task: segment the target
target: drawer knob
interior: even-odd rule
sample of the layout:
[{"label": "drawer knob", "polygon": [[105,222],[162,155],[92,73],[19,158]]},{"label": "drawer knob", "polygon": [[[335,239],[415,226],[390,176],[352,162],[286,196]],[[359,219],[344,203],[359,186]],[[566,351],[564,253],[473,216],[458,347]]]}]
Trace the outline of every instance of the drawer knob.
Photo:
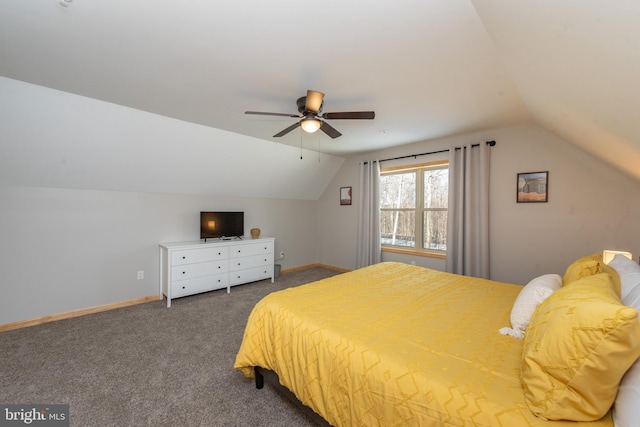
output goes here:
[{"label": "drawer knob", "polygon": [[186,259],[185,255],[184,257],[183,255],[182,259]]},{"label": "drawer knob", "polygon": [[218,269],[221,269],[221,266],[218,266]]},{"label": "drawer knob", "polygon": [[185,289],[187,287],[183,286],[182,285],[182,289]]},{"label": "drawer knob", "polygon": [[239,266],[242,264],[240,263],[236,264]]},{"label": "drawer knob", "polygon": [[184,272],[183,270],[182,274],[186,274],[185,270]]}]

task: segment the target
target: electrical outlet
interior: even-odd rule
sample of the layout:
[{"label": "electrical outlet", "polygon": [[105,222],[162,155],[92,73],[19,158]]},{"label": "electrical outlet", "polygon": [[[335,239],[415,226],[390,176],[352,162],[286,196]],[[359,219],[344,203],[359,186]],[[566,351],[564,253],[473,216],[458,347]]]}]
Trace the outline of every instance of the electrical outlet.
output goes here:
[{"label": "electrical outlet", "polygon": [[138,271],[137,274],[137,279],[139,280],[143,280],[144,278],[144,271]]}]

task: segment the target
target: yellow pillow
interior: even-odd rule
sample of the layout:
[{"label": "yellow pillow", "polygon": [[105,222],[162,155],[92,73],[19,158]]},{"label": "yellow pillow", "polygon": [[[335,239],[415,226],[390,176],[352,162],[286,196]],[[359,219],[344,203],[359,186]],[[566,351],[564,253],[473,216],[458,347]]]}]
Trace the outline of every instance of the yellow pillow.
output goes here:
[{"label": "yellow pillow", "polygon": [[601,252],[595,254],[586,256],[578,259],[568,266],[563,277],[563,286],[567,285],[578,279],[600,273],[602,272],[601,265],[603,265]]},{"label": "yellow pillow", "polygon": [[608,412],[614,401],[619,383],[623,375],[640,354],[640,322],[636,309],[622,306],[608,274],[602,273],[580,279],[556,291],[539,306],[532,318],[525,335],[522,361],[521,378],[527,405],[534,414],[546,420],[592,421],[600,419]]}]

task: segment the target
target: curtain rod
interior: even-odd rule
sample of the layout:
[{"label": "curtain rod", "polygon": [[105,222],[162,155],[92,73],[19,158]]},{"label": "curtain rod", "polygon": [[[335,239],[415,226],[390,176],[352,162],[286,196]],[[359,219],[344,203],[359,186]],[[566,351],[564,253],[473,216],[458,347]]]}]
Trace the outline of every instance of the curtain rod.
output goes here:
[{"label": "curtain rod", "polygon": [[[419,156],[429,155],[433,154],[442,153],[450,151],[450,149],[445,149],[441,150],[410,155],[401,156],[393,158],[390,158],[378,160],[378,162],[381,162],[401,159],[408,158],[415,158]],[[492,147],[496,145],[496,141],[494,140],[490,140],[492,141],[486,141],[486,144]],[[473,144],[470,146],[475,147],[480,145],[479,143],[477,144]],[[456,147],[456,149],[460,149],[460,147]],[[365,165],[369,162],[364,162]]]}]

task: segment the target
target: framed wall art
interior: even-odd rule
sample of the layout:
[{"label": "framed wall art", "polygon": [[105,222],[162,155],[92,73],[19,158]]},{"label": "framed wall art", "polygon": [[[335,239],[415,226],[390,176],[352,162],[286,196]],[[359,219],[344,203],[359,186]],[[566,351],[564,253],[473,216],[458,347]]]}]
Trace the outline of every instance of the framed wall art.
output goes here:
[{"label": "framed wall art", "polygon": [[545,171],[541,172],[537,172],[517,173],[517,203],[524,203],[548,202],[548,187],[549,171]]},{"label": "framed wall art", "polygon": [[340,190],[340,205],[351,205],[352,203],[352,187],[341,187]]}]

